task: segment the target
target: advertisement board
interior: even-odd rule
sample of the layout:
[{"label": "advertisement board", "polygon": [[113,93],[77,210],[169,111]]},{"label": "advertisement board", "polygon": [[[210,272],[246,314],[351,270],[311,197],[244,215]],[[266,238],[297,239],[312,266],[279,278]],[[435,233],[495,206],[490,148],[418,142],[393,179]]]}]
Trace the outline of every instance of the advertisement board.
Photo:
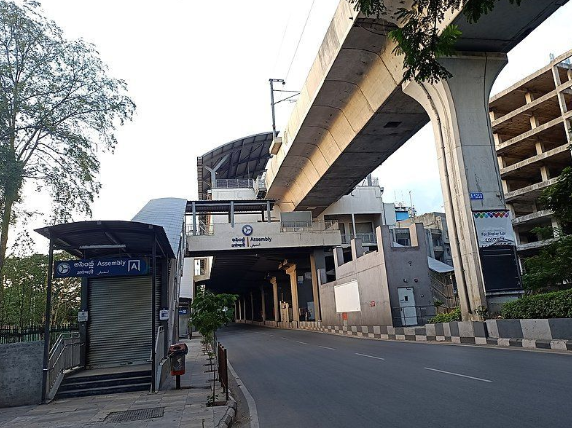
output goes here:
[{"label": "advertisement board", "polygon": [[479,247],[484,248],[496,246],[516,246],[516,240],[512,225],[510,212],[506,210],[495,210],[493,211],[479,211],[473,212],[473,216],[477,233]]}]

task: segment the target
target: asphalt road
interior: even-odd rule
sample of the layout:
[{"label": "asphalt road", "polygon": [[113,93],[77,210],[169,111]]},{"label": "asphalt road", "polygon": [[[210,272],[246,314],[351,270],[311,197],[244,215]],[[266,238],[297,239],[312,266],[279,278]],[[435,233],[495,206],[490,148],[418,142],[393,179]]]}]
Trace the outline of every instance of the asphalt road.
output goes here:
[{"label": "asphalt road", "polygon": [[477,427],[535,427],[572,427],[572,355],[483,347],[368,340],[301,331],[282,330],[234,324],[220,331],[219,340],[228,350],[229,360],[256,403],[261,428],[288,427]]}]

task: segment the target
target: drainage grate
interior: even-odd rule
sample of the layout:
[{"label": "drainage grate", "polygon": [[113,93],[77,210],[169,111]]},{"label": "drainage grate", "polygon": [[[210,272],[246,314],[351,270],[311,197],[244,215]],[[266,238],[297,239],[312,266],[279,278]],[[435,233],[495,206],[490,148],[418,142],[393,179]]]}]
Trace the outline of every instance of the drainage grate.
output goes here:
[{"label": "drainage grate", "polygon": [[110,413],[105,419],[105,423],[112,423],[133,421],[144,420],[163,417],[164,413],[164,407],[159,407],[155,408],[151,408],[132,410],[125,411],[115,412]]}]

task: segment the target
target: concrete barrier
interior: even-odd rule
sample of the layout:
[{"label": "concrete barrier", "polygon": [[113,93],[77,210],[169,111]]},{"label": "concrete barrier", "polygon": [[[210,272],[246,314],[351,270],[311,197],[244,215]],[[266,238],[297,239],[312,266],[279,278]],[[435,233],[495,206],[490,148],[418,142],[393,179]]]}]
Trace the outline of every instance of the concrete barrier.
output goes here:
[{"label": "concrete barrier", "polygon": [[42,370],[43,362],[43,347],[44,343],[41,341],[35,341],[0,345],[0,407],[5,407],[37,404],[41,403]]},{"label": "concrete barrier", "polygon": [[[414,327],[370,326],[353,326],[344,321],[344,325],[325,326],[320,322],[310,322],[300,321],[298,325],[293,322],[266,322],[266,326],[290,329],[297,329],[317,331],[333,334],[387,340],[399,340],[425,342],[430,341],[438,341],[465,344],[508,346],[542,349],[567,350],[572,352],[572,318],[521,320],[488,320],[484,322],[468,321],[455,321],[447,323],[428,324],[424,326]],[[250,324],[263,325],[259,322],[245,321]]]}]

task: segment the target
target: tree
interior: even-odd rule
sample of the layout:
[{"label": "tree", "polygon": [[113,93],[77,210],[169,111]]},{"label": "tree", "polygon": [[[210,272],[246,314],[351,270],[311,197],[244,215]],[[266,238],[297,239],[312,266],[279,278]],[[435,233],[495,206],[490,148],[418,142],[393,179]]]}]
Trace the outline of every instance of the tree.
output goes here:
[{"label": "tree", "polygon": [[[36,189],[48,191],[53,201],[53,221],[68,221],[73,212],[90,215],[90,206],[101,187],[96,177],[99,171],[98,152],[112,150],[116,145],[115,129],[127,120],[131,120],[135,107],[134,103],[126,94],[126,82],[110,77],[94,46],[82,40],[66,40],[57,24],[41,15],[38,2],[26,1],[22,7],[6,0],[0,0],[0,265],[0,279],[4,268],[10,227],[15,221],[15,210],[22,197],[22,188],[26,182],[35,183]],[[0,280],[0,302],[5,287]]]},{"label": "tree", "polygon": [[554,241],[540,250],[539,254],[525,260],[525,273],[523,277],[523,284],[528,290],[539,291],[567,286],[572,283],[572,236],[570,232],[572,224],[572,181],[572,168],[567,167],[562,172],[555,183],[545,189],[539,199],[539,203],[544,207],[553,211],[553,215],[560,223],[561,227],[556,231],[549,228],[538,228],[534,230],[544,238],[555,237]]},{"label": "tree", "polygon": [[215,331],[227,323],[233,321],[234,317],[234,303],[237,299],[237,295],[227,294],[215,294],[210,291],[206,290],[196,295],[191,306],[191,314],[190,319],[192,323],[202,335],[206,343],[213,343]]},{"label": "tree", "polygon": [[[437,61],[440,57],[453,55],[455,51],[454,46],[461,34],[457,26],[450,24],[440,32],[438,26],[443,22],[448,11],[462,9],[467,20],[471,23],[477,22],[482,16],[492,11],[498,1],[508,1],[512,4],[520,5],[522,0],[414,0],[411,8],[399,8],[395,14],[400,26],[389,32],[389,37],[398,44],[393,53],[404,55],[404,79],[414,79],[420,82],[433,82],[451,77],[451,74]],[[361,10],[365,14],[379,17],[387,14],[386,0],[348,0],[357,10]]]}]

